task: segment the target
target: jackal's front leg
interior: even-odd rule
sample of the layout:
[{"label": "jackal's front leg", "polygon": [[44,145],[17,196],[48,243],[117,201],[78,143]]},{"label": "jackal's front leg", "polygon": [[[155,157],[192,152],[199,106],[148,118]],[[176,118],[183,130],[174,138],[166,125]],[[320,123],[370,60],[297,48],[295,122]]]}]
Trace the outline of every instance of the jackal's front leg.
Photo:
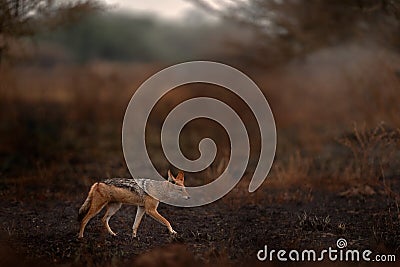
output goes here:
[{"label": "jackal's front leg", "polygon": [[142,219],[145,212],[145,208],[141,206],[138,206],[137,209],[137,211],[135,219],[133,226],[133,228],[132,237],[136,237],[137,233],[137,230],[140,224]]},{"label": "jackal's front leg", "polygon": [[177,232],[173,230],[172,226],[171,225],[168,220],[158,213],[158,211],[154,209],[155,210],[148,210],[147,213],[156,220],[162,224],[164,224],[168,229],[171,235],[173,235],[177,234]]}]

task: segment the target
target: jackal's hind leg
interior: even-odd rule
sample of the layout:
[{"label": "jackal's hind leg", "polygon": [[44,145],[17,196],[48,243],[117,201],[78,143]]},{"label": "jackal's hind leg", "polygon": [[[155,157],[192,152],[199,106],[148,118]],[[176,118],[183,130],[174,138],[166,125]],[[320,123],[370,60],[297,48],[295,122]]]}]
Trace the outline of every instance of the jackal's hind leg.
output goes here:
[{"label": "jackal's hind leg", "polygon": [[101,201],[92,200],[92,202],[88,212],[84,218],[83,219],[81,223],[79,235],[78,237],[80,238],[84,238],[83,237],[84,230],[88,222],[103,209],[107,202],[106,201],[100,202]]},{"label": "jackal's hind leg", "polygon": [[136,237],[137,233],[137,230],[140,224],[142,219],[145,212],[145,208],[141,206],[138,206],[137,209],[137,211],[135,219],[133,226],[133,228],[132,237]]},{"label": "jackal's hind leg", "polygon": [[106,207],[107,209],[105,214],[102,219],[103,222],[107,230],[111,235],[116,236],[116,233],[112,231],[112,230],[109,225],[109,221],[112,216],[121,208],[122,204],[120,203],[109,203]]}]

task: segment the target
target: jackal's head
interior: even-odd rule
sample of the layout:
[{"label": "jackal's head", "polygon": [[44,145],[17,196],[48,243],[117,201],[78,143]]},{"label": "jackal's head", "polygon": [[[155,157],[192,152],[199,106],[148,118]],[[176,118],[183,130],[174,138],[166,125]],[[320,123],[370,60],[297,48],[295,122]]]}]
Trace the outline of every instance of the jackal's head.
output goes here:
[{"label": "jackal's head", "polygon": [[185,199],[189,199],[190,197],[190,196],[186,190],[184,184],[184,173],[181,171],[179,171],[177,176],[175,178],[172,174],[170,170],[168,170],[168,182],[169,182],[178,186],[178,193]]}]

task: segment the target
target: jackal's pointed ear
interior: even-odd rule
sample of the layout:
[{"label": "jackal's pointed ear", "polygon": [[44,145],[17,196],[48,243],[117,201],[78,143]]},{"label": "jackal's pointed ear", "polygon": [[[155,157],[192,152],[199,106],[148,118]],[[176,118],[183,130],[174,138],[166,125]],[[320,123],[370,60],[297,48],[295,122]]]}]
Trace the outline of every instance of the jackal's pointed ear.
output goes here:
[{"label": "jackal's pointed ear", "polygon": [[177,180],[175,181],[178,181],[182,183],[184,182],[184,173],[181,171],[179,171],[178,174],[175,179]]},{"label": "jackal's pointed ear", "polygon": [[175,180],[175,179],[171,173],[170,169],[169,171],[168,169],[168,181],[170,182],[174,182]]}]

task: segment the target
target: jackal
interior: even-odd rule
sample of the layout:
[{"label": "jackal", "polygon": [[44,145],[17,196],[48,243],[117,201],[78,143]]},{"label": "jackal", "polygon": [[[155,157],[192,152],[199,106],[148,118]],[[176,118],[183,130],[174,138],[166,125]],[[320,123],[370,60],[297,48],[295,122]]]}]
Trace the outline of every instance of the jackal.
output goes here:
[{"label": "jackal", "polygon": [[136,237],[137,231],[143,216],[146,213],[162,224],[166,226],[171,234],[176,234],[168,220],[158,213],[157,209],[159,201],[145,192],[152,192],[174,194],[189,200],[190,197],[185,188],[184,183],[184,176],[183,172],[179,172],[175,178],[168,170],[168,181],[156,181],[148,179],[137,179],[137,183],[135,179],[125,178],[115,178],[109,179],[93,184],[84,203],[79,210],[78,219],[80,225],[79,238],[83,237],[84,230],[87,223],[105,207],[107,208],[106,212],[102,220],[108,232],[112,235],[117,235],[112,230],[108,224],[110,219],[120,208],[122,204],[137,205],[137,211],[133,227],[132,237]]}]

